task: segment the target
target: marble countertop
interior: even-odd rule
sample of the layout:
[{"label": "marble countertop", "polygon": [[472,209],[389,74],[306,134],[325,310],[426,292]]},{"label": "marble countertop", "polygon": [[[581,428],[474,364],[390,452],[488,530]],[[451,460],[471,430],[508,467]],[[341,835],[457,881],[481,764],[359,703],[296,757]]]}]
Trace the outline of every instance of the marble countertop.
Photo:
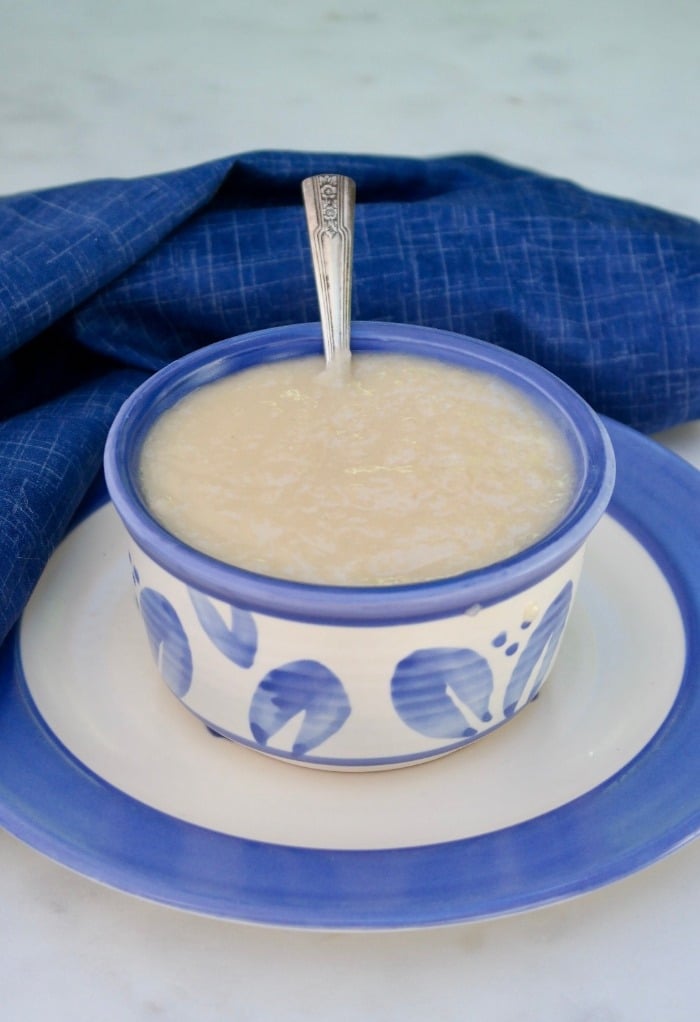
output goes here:
[{"label": "marble countertop", "polygon": [[[95,177],[130,176],[197,163],[221,155],[268,147],[418,155],[478,152],[575,180],[584,186],[700,217],[700,140],[696,115],[699,81],[697,54],[700,8],[693,0],[621,0],[617,3],[534,0],[432,0],[264,1],[254,6],[238,0],[153,0],[146,4],[125,0],[113,9],[93,0],[55,4],[0,0],[0,194]],[[0,997],[4,1019],[195,1022],[228,1018],[296,1020],[480,1019],[484,1022],[691,1022],[697,1018],[697,948],[700,937],[700,845],[697,841],[625,880],[572,901],[501,919],[429,930],[352,934],[269,929],[191,915],[114,891],[73,873],[0,831]],[[700,467],[700,424],[690,423],[658,438]]]}]

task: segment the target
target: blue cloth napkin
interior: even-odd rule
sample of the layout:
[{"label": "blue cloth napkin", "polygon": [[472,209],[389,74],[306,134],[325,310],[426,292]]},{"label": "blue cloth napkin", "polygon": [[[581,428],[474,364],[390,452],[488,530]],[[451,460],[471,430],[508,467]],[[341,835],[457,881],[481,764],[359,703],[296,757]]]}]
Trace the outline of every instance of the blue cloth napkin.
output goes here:
[{"label": "blue cloth napkin", "polygon": [[289,152],[259,152],[138,179],[96,181],[0,198],[0,640],[16,620],[45,564],[99,469],[106,431],[120,403],[146,375],[196,347],[248,330],[319,318],[299,186],[304,176],[325,172],[345,173],[357,181],[353,317],[427,324],[479,337],[527,355],[563,377],[600,411],[647,432],[700,416],[700,225],[692,220],[634,203],[590,193],[573,184],[475,155],[425,159]]}]

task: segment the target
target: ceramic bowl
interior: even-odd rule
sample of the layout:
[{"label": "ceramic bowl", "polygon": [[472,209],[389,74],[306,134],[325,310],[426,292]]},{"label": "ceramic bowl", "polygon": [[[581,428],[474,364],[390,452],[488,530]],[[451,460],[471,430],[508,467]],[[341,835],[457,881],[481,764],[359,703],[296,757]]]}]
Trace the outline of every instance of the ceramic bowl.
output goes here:
[{"label": "ceramic bowl", "polygon": [[157,417],[192,389],[260,362],[322,352],[320,328],[314,324],[275,328],[231,338],[192,353],[159,371],[130,396],[114,421],[105,448],[105,474],[110,497],[129,534],[132,575],[150,646],[163,679],[180,702],[216,733],[289,762],[331,769],[378,769],[415,764],[466,746],[507,722],[536,697],[554,661],[574,597],[587,538],[607,507],[615,477],[611,444],[598,417],[580,397],[556,377],[530,361],[488,343],[431,328],[381,323],[354,323],[351,343],[356,351],[405,352],[497,374],[529,394],[565,435],[575,462],[576,486],[570,506],[559,524],[539,542],[507,560],[457,576],[425,583],[368,588],[302,584],[254,574],[218,561],[191,548],[163,529],[148,511],[139,489],[138,466],[143,440]]}]

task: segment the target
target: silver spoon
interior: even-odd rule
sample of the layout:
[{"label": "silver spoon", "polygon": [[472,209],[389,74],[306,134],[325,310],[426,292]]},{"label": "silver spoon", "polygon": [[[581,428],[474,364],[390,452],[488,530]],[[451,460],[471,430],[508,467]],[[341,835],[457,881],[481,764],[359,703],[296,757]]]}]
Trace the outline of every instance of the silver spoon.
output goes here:
[{"label": "silver spoon", "polygon": [[308,228],[319,305],[326,365],[348,363],[350,356],[350,323],[354,216],[355,202],[355,182],[347,177],[334,174],[321,174],[302,180],[302,192]]}]

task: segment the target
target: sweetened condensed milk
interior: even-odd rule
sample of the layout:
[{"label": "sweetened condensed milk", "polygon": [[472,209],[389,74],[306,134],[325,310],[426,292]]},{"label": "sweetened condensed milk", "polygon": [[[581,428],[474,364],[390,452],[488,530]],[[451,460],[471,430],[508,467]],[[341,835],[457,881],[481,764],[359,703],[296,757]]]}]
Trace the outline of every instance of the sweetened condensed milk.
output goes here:
[{"label": "sweetened condensed milk", "polygon": [[514,387],[496,376],[412,355],[354,354],[347,372],[335,373],[317,356],[267,363],[224,377],[187,395],[158,419],[145,440],[141,458],[141,487],[150,511],[166,529],[190,545],[218,559],[258,573],[315,584],[375,586],[425,581],[454,575],[505,559],[539,540],[562,518],[572,498],[574,471],[569,447],[547,416]]}]

